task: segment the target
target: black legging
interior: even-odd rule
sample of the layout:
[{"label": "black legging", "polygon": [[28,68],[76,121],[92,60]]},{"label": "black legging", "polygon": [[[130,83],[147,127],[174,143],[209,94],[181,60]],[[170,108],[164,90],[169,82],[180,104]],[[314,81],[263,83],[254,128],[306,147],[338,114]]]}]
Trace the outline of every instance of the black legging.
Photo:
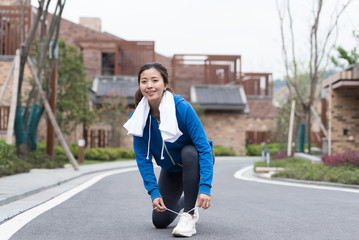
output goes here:
[{"label": "black legging", "polygon": [[[184,208],[184,213],[195,207],[199,186],[200,175],[199,174],[199,158],[197,149],[192,145],[187,145],[181,150],[182,158],[182,164],[183,168],[182,172],[168,172],[161,170],[158,182],[159,190],[163,198],[164,203],[166,207],[177,212]],[[161,212],[153,211],[152,220],[155,227],[160,228],[164,228],[171,224],[178,215],[169,211]],[[184,197],[181,198],[182,192],[184,193]],[[193,215],[193,210],[189,213]],[[214,155],[212,151],[213,157],[214,162]]]}]

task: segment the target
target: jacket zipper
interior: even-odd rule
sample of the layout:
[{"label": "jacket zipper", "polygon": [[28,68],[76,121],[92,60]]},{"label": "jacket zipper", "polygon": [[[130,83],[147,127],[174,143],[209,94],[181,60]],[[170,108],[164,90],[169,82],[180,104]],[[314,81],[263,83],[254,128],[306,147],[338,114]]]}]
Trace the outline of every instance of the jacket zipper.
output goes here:
[{"label": "jacket zipper", "polygon": [[169,156],[174,166],[175,165],[176,165],[174,161],[167,148],[165,142],[163,142],[165,150],[166,150],[166,152]]}]

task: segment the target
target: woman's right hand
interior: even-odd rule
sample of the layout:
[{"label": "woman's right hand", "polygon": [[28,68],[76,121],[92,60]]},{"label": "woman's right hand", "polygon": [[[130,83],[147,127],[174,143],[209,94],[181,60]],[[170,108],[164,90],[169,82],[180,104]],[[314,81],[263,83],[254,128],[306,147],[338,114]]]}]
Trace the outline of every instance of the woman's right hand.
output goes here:
[{"label": "woman's right hand", "polygon": [[166,211],[166,207],[164,203],[162,198],[160,197],[156,198],[155,198],[152,203],[152,205],[156,212],[162,212]]}]

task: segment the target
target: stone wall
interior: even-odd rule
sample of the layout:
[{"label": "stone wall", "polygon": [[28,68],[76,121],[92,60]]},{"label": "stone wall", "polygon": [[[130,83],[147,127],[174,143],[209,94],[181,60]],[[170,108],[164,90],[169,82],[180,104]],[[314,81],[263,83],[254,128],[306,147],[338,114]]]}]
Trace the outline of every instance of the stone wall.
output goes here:
[{"label": "stone wall", "polygon": [[329,115],[329,132],[331,141],[329,141],[329,154],[342,153],[349,151],[359,150],[359,88],[338,88],[340,89],[331,90],[331,93],[327,94],[327,98],[331,103],[331,111]]},{"label": "stone wall", "polygon": [[245,114],[238,112],[239,111],[227,112],[212,111],[210,112],[206,112],[205,116],[201,117],[206,134],[208,138],[212,140],[214,145],[220,145],[227,148],[231,148],[237,153],[235,154],[244,155],[245,153],[245,133],[246,123]]},{"label": "stone wall", "polygon": [[246,117],[245,125],[246,131],[254,131],[265,132],[276,131],[276,122],[275,118],[270,118],[252,117]]},{"label": "stone wall", "polygon": [[[1,59],[1,56],[0,58],[0,89],[2,89],[4,85],[12,64],[13,59],[9,58],[5,60]],[[31,72],[28,66],[29,65],[26,65],[24,71],[24,79],[22,88],[23,90],[22,92],[23,100],[27,99],[27,94],[31,89],[31,85],[29,80],[32,76]],[[8,106],[10,106],[12,93],[13,80],[13,76],[9,83],[3,99],[1,103],[1,105]]]}]

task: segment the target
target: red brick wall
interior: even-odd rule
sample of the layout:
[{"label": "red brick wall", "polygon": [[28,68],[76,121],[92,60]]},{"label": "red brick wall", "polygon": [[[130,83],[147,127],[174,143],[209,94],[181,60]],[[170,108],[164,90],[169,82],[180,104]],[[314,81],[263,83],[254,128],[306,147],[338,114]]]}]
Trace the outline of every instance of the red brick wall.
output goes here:
[{"label": "red brick wall", "polygon": [[234,112],[214,112],[207,112],[203,118],[203,124],[207,137],[212,140],[214,145],[220,145],[227,148],[231,148],[239,155],[245,155],[245,133],[246,125],[245,114],[234,111]]},{"label": "red brick wall", "polygon": [[172,78],[172,67],[171,58],[169,57],[164,56],[160,54],[156,53],[155,56],[155,62],[161,63],[164,67],[165,66],[168,72],[169,76],[169,81],[171,84]]},{"label": "red brick wall", "polygon": [[276,109],[272,102],[272,98],[261,98],[247,97],[247,100],[250,113],[249,114],[250,117],[268,117],[272,118],[276,117]]},{"label": "red brick wall", "polygon": [[175,71],[176,69],[176,88],[175,90],[177,94],[182,95],[185,99],[189,100],[190,94],[190,86],[196,84],[203,84],[204,82],[204,66],[200,65],[177,65]]},{"label": "red brick wall", "polygon": [[[96,42],[96,40],[107,40],[116,39],[116,38],[93,30],[75,23],[63,19],[61,23],[60,36],[65,39],[66,43],[70,45],[76,45],[76,39],[83,39],[92,40]],[[84,49],[82,49],[83,53],[84,64],[86,68],[85,70],[87,74],[88,79],[92,81],[96,75],[101,75],[102,61],[102,52],[99,48],[116,48],[114,43],[84,43]]]},{"label": "red brick wall", "polygon": [[95,77],[101,75],[102,63],[102,54],[100,50],[92,49],[85,49],[84,51],[83,49],[83,54],[84,64],[86,67],[85,72],[86,70],[87,78],[92,81],[94,78]]},{"label": "red brick wall", "polygon": [[[331,107],[329,117],[329,131],[330,133],[329,154],[342,153],[349,151],[359,150],[359,88],[347,88],[343,89],[339,89],[331,90],[331,94],[327,94],[327,98],[331,101]],[[344,129],[348,129],[348,135],[344,135]],[[353,140],[349,140],[349,136],[353,136]]]},{"label": "red brick wall", "polygon": [[80,25],[72,22],[65,19],[62,19],[61,23],[60,36],[65,39],[68,44],[76,45],[75,44],[75,40],[78,39],[87,39],[91,40],[102,39],[113,39],[101,33]]}]

